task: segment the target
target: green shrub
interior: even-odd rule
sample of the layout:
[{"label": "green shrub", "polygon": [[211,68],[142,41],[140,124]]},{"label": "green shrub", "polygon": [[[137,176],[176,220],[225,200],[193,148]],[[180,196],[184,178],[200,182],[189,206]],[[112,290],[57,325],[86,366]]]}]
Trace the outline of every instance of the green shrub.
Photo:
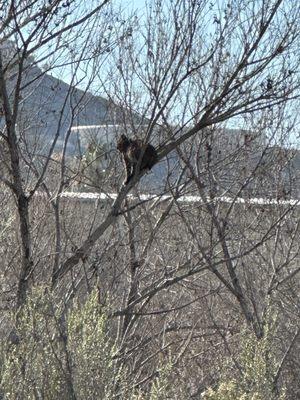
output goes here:
[{"label": "green shrub", "polygon": [[209,388],[202,396],[203,400],[276,400],[283,400],[286,398],[284,389],[279,394],[275,387],[275,379],[278,363],[276,359],[276,355],[272,352],[272,347],[274,339],[274,333],[276,330],[276,318],[268,315],[263,338],[257,339],[253,333],[244,334],[245,339],[242,342],[242,348],[240,356],[238,360],[241,370],[242,376],[233,379],[225,375],[216,388]]},{"label": "green shrub", "polygon": [[62,348],[57,321],[57,315],[54,313],[50,297],[44,294],[42,290],[37,290],[34,294],[28,301],[22,312],[18,317],[18,323],[17,334],[20,340],[17,344],[6,343],[2,345],[2,362],[1,387],[6,399],[28,399],[41,398],[45,399],[68,398],[68,389],[66,383],[66,372],[64,359],[62,356]]},{"label": "green shrub", "polygon": [[85,302],[73,305],[69,313],[63,313],[63,307],[57,304],[57,300],[44,287],[35,290],[18,316],[15,333],[19,340],[15,343],[2,343],[0,358],[1,368],[1,380],[0,393],[5,399],[14,400],[40,399],[47,400],[63,399],[90,400],[98,399],[103,400],[162,400],[179,398],[185,399],[181,388],[174,386],[172,379],[173,368],[171,354],[168,363],[157,368],[153,365],[154,372],[141,389],[139,382],[143,381],[138,371],[136,375],[127,373],[128,359],[116,356],[113,333],[110,332],[110,324],[105,311],[98,301],[97,291],[92,292]]},{"label": "green shrub", "polygon": [[106,318],[97,301],[96,293],[92,293],[85,303],[81,306],[74,307],[65,324],[62,315],[62,309],[56,305],[53,298],[43,290],[39,288],[30,298],[18,318],[17,330],[16,332],[20,340],[17,344],[8,343],[2,346],[1,385],[2,392],[6,399],[73,399],[110,399],[118,378],[112,358],[113,350],[112,340],[109,340],[106,334]]},{"label": "green shrub", "polygon": [[69,338],[68,349],[71,355],[74,371],[74,384],[78,399],[107,399],[111,398],[115,385],[118,385],[119,374],[115,369],[115,364],[112,360],[113,352],[113,341],[107,335],[107,320],[105,314],[102,309],[97,300],[97,293],[93,292],[90,297],[83,306],[78,306],[73,309],[68,319],[68,328]]}]

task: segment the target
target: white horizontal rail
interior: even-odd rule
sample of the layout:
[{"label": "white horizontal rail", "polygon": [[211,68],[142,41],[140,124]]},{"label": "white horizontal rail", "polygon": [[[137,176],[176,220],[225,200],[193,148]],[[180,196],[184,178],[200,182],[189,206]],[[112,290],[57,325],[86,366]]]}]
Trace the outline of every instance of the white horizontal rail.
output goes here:
[{"label": "white horizontal rail", "polygon": [[[217,202],[224,203],[233,203],[249,205],[279,205],[300,206],[300,199],[291,199],[287,200],[259,198],[244,198],[238,197],[236,198],[224,196],[216,197],[212,199],[207,198],[207,201]],[[62,198],[66,198],[70,199],[86,201],[109,200],[116,200],[118,193],[99,193],[77,192],[64,192],[59,196]],[[168,195],[160,195],[140,194],[139,196],[129,195],[126,197],[129,199],[143,201],[159,200],[162,201],[170,200],[173,198]],[[182,195],[177,200],[178,202],[187,203],[204,203],[200,196]]]}]

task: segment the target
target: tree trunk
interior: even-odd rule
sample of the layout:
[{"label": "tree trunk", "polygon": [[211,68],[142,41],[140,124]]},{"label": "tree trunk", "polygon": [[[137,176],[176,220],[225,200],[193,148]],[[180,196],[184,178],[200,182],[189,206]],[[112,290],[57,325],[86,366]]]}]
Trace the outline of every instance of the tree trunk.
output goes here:
[{"label": "tree trunk", "polygon": [[27,198],[23,193],[17,198],[17,203],[19,218],[19,226],[21,241],[21,269],[19,277],[17,293],[17,299],[16,303],[18,309],[25,303],[28,290],[29,286],[29,280],[32,269],[31,250],[30,226],[29,221],[29,203]]},{"label": "tree trunk", "polygon": [[10,158],[10,187],[15,195],[17,208],[19,219],[19,230],[21,242],[21,269],[19,277],[16,302],[17,309],[20,308],[25,302],[28,290],[28,282],[31,271],[32,264],[31,255],[31,242],[29,216],[29,201],[23,188],[17,135],[16,130],[16,122],[18,110],[18,104],[19,92],[21,81],[21,74],[24,60],[22,57],[19,62],[19,68],[17,81],[15,86],[14,101],[11,106],[6,83],[6,79],[3,64],[1,50],[0,52],[0,94],[2,100],[6,127],[4,136],[6,141]]}]

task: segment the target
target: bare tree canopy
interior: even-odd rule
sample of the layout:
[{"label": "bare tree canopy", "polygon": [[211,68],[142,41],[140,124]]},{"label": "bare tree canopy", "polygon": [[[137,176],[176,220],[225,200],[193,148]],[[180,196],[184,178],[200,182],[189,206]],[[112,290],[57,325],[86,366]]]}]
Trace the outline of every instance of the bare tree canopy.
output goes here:
[{"label": "bare tree canopy", "polygon": [[139,8],[118,1],[36,0],[2,1],[0,12],[0,118],[1,277],[2,339],[0,386],[1,396],[9,398],[136,399],[297,399],[300,395],[300,388],[296,371],[299,364],[299,220],[300,198],[299,99],[300,3],[287,0],[212,0],[152,0],[136,3]]}]

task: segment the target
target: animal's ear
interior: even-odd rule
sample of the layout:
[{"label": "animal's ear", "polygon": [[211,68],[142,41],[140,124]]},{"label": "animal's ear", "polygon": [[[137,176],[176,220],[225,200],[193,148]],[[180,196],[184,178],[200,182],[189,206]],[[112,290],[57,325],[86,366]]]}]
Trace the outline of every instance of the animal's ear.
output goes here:
[{"label": "animal's ear", "polygon": [[117,138],[117,143],[121,145],[122,145],[128,142],[128,139],[126,135],[122,134],[118,137]]}]

